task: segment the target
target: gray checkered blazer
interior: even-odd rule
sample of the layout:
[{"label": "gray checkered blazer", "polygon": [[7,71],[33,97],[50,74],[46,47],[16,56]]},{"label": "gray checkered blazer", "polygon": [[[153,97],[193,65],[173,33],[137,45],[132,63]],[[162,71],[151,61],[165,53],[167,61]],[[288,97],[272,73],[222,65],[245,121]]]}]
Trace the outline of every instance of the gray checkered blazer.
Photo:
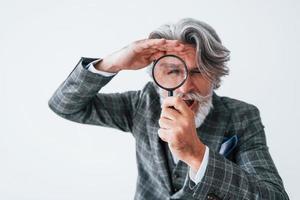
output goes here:
[{"label": "gray checkered blazer", "polygon": [[[112,78],[90,72],[84,67],[94,59],[82,58],[68,77],[59,87],[49,101],[50,108],[61,117],[76,122],[115,128],[125,132],[131,132],[136,141],[136,156],[138,168],[138,175],[136,188],[135,199],[149,199],[154,200],[177,199],[230,199],[234,200],[245,199],[290,199],[286,193],[281,179],[269,153],[264,132],[258,109],[254,106],[240,101],[225,97],[219,97],[214,92],[213,99],[214,107],[207,116],[204,123],[197,129],[198,137],[210,148],[208,165],[202,181],[196,185],[190,180],[187,169],[183,172],[185,176],[182,187],[174,193],[167,162],[162,142],[159,138],[157,132],[159,128],[158,120],[161,112],[159,97],[154,84],[150,81],[142,90],[108,94],[98,93]],[[218,153],[224,137],[228,137],[238,135],[238,144],[226,158]]]}]

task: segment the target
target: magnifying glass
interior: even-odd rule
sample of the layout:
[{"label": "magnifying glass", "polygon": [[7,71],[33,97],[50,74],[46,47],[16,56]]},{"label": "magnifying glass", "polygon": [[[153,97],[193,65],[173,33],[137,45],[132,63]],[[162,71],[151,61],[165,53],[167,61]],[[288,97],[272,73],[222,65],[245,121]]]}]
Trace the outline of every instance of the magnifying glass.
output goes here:
[{"label": "magnifying glass", "polygon": [[170,55],[165,55],[156,60],[153,65],[152,71],[152,75],[155,82],[158,86],[168,91],[168,96],[173,96],[173,91],[183,85],[187,78],[188,74],[188,70],[186,65],[183,59],[175,55],[174,55],[168,54]]}]

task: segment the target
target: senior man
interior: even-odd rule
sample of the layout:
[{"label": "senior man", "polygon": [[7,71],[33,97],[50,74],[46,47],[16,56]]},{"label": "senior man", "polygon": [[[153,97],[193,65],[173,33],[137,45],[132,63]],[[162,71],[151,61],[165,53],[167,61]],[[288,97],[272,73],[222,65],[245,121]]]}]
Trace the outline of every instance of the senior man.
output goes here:
[{"label": "senior man", "polygon": [[[72,72],[56,91],[49,101],[50,108],[56,113],[66,119],[81,123],[115,128],[127,132],[131,132],[135,140],[138,171],[135,199],[274,199],[288,199],[281,179],[269,153],[264,130],[260,117],[258,109],[253,105],[227,97],[220,97],[214,92],[221,84],[221,77],[229,73],[226,64],[229,59],[229,52],[222,44],[220,38],[212,27],[205,23],[191,18],[181,20],[176,23],[163,25],[151,33],[148,39],[136,41],[121,49],[101,59],[82,58]],[[167,92],[151,82],[147,83],[142,90],[119,93],[106,94],[99,92],[117,73],[123,70],[137,70],[145,67],[152,68],[151,63],[165,55],[174,55],[180,57],[186,63],[188,74],[186,82],[174,91],[174,96],[168,97]]]}]

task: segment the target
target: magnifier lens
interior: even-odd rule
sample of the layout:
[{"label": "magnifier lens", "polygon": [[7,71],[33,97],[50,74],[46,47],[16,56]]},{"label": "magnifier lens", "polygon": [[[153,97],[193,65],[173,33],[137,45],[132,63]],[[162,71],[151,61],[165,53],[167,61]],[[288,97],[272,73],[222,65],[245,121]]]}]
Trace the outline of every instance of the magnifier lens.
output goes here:
[{"label": "magnifier lens", "polygon": [[153,67],[153,72],[154,80],[155,78],[157,84],[161,87],[168,90],[176,89],[178,87],[184,82],[187,77],[187,70],[184,61],[178,57],[169,55],[171,56],[166,56],[162,57],[156,62],[154,68]]}]

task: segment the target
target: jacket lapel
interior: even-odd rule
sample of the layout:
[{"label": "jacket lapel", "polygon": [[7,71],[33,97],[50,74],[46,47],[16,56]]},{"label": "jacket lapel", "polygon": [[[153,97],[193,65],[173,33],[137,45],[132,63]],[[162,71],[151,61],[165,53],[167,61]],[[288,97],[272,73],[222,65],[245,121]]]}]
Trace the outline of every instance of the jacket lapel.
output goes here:
[{"label": "jacket lapel", "polygon": [[161,111],[159,97],[154,99],[153,100],[150,105],[150,109],[153,114],[151,118],[153,126],[152,129],[150,136],[149,134],[150,140],[150,144],[153,151],[154,160],[156,164],[157,168],[158,169],[154,169],[157,171],[157,178],[163,183],[169,194],[173,193],[172,192],[171,179],[169,170],[167,157],[166,153],[164,149],[164,141],[161,140],[158,135],[159,124],[158,123],[160,117]]}]

